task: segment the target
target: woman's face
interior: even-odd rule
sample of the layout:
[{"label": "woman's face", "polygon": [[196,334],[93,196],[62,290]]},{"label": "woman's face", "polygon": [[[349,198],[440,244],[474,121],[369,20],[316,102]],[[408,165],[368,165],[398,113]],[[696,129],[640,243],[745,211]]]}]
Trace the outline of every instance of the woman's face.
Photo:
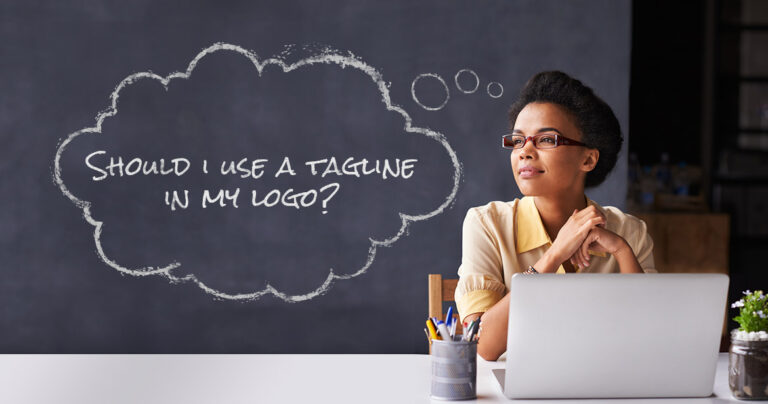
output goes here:
[{"label": "woman's face", "polygon": [[[511,163],[516,183],[524,196],[553,196],[571,193],[583,193],[585,174],[593,169],[599,154],[596,149],[590,149],[582,146],[562,145],[549,149],[536,149],[531,141],[527,141],[522,149],[511,149]],[[527,104],[518,115],[512,133],[527,136],[533,136],[539,134],[557,134],[578,141],[582,141],[582,135],[573,122],[569,113],[561,107],[552,103],[536,103]]]}]

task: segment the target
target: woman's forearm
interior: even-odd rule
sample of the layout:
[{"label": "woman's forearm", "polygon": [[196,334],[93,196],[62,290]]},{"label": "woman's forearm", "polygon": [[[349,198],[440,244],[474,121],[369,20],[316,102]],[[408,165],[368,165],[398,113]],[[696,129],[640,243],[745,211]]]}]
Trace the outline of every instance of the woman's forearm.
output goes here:
[{"label": "woman's forearm", "polygon": [[[564,260],[557,257],[556,253],[553,248],[549,248],[544,254],[533,266],[535,270],[539,273],[555,273]],[[525,270],[526,268],[522,268]]]},{"label": "woman's forearm", "polygon": [[478,353],[484,360],[495,361],[506,350],[507,336],[507,331],[510,296],[508,292],[503,298],[482,315],[481,324],[482,330],[479,335],[478,348]]},{"label": "woman's forearm", "polygon": [[621,248],[613,254],[614,258],[616,259],[620,269],[620,273],[644,273],[644,272],[637,259],[631,247],[625,240],[625,246]]},{"label": "woman's forearm", "polygon": [[[510,294],[508,292],[504,297],[486,312],[482,316],[481,324],[482,328],[478,344],[478,354],[483,358],[490,361],[494,361],[505,352],[506,348],[507,338]],[[550,248],[534,266],[537,271],[541,273],[555,273],[561,263],[555,255],[554,251]]]}]

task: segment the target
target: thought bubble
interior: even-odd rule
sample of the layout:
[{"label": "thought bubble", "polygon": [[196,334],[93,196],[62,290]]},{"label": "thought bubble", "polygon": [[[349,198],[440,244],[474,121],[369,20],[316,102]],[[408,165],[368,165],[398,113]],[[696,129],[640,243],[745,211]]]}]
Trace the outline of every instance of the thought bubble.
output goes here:
[{"label": "thought bubble", "polygon": [[[469,69],[463,69],[458,71],[454,77],[454,81],[456,86],[462,93],[467,94],[472,94],[478,89],[480,84],[480,80],[477,74],[473,70]],[[475,83],[471,89],[465,89],[460,85],[459,81],[459,77],[463,75],[468,75],[472,76]]]},{"label": "thought bubble", "polygon": [[[447,85],[444,80],[441,76],[433,73],[425,73],[419,75],[412,81],[411,90],[411,94],[414,101],[420,106],[426,110],[431,111],[437,111],[443,108],[448,102],[450,98],[450,92]],[[445,98],[442,103],[436,106],[430,106],[426,105],[417,97],[416,90],[416,86],[419,80],[423,79],[431,79],[437,81],[441,85],[445,92]]]},{"label": "thought bubble", "polygon": [[500,83],[496,82],[490,82],[487,86],[486,90],[489,96],[493,98],[498,98],[502,96],[503,92],[503,87]]},{"label": "thought bubble", "polygon": [[[411,84],[411,95],[414,102],[422,108],[428,111],[438,111],[445,107],[450,99],[450,90],[445,81],[441,76],[435,73],[423,73],[414,78]],[[444,100],[438,105],[431,106],[425,104],[423,100],[418,96],[416,86],[419,81],[424,79],[430,79],[430,81],[436,81],[442,88],[445,93]],[[476,72],[467,68],[465,68],[458,71],[454,76],[454,83],[459,92],[465,94],[472,94],[476,92],[480,85],[480,79]],[[494,99],[500,98],[503,94],[504,89],[502,84],[498,82],[489,82],[485,89],[488,96]],[[470,77],[474,84],[465,88],[465,85],[460,84],[460,77]]]},{"label": "thought bubble", "polygon": [[[140,277],[155,275],[164,277],[174,284],[194,284],[215,298],[229,300],[253,300],[272,295],[287,302],[305,301],[326,293],[335,281],[354,278],[366,272],[373,262],[378,248],[390,246],[406,234],[410,223],[425,220],[440,214],[454,202],[462,174],[461,164],[444,135],[430,129],[414,126],[408,112],[391,101],[387,84],[377,70],[354,55],[325,48],[288,63],[292,50],[271,58],[260,58],[253,52],[233,44],[217,43],[197,53],[185,70],[163,76],[147,71],[131,74],[121,81],[110,95],[110,106],[96,116],[96,124],[69,134],[59,142],[53,164],[53,180],[63,194],[82,210],[84,219],[94,227],[93,236],[97,254],[102,261],[122,274]],[[148,250],[155,245],[153,220],[178,220],[184,227],[177,231],[190,239],[196,230],[202,239],[217,240],[218,234],[209,234],[191,224],[204,211],[252,231],[234,239],[242,250],[268,250],[279,243],[290,244],[276,233],[268,245],[247,242],[248,235],[263,241],[270,231],[280,226],[279,217],[299,217],[294,222],[309,228],[317,227],[313,221],[323,221],[341,229],[356,228],[355,218],[340,216],[337,199],[353,200],[355,186],[367,190],[400,186],[426,170],[416,156],[406,155],[370,157],[345,154],[344,145],[330,144],[325,154],[307,158],[323,133],[291,133],[288,119],[251,123],[252,116],[271,116],[252,108],[269,109],[269,98],[248,94],[236,100],[212,99],[210,89],[197,95],[193,90],[208,87],[207,82],[193,84],[193,72],[211,55],[229,55],[245,60],[254,70],[255,80],[269,92],[273,75],[321,69],[323,75],[349,75],[351,82],[362,77],[380,98],[382,111],[400,119],[399,136],[423,135],[426,142],[438,142],[440,155],[449,161],[452,168],[444,196],[436,207],[419,214],[395,212],[396,222],[388,235],[367,238],[362,263],[350,271],[335,271],[333,267],[311,268],[322,272],[314,289],[297,293],[266,279],[263,287],[234,292],[239,283],[215,278],[206,281],[195,273],[180,273],[193,264],[171,259],[154,266],[142,261],[144,252],[129,255],[116,247],[106,248],[104,232],[108,225],[102,217],[116,217],[112,232],[122,235],[127,246],[145,242]],[[158,85],[167,94],[178,91],[190,92],[185,102],[235,111],[243,120],[216,126],[194,112],[166,112],[162,109],[180,101],[172,97],[151,99],[130,95],[153,91]],[[241,138],[252,133],[261,123],[268,124],[262,131],[291,137],[286,143],[302,151],[302,157],[291,156],[291,148],[278,155],[268,142],[257,148],[246,145]],[[65,183],[62,165],[64,153],[73,148],[77,139],[78,170],[78,181]],[[301,265],[289,265],[296,257],[285,257],[285,265],[271,272],[287,278],[307,275]],[[265,223],[242,225],[232,219],[236,214],[246,215],[267,210],[281,213],[259,216]],[[227,145],[230,155],[241,153],[236,159],[213,155],[215,148],[204,143],[213,139],[220,145]],[[355,115],[350,118],[359,126],[363,123],[384,127],[386,119]],[[86,198],[92,184],[109,190],[109,194]],[[150,136],[151,141],[134,141],[128,136],[109,137],[108,133],[135,132],[138,140]],[[233,80],[220,92],[243,91],[244,84]],[[200,133],[201,128],[227,127],[231,132]],[[168,152],[178,139],[182,139],[186,152]],[[143,230],[123,236],[119,231],[133,226]],[[141,198],[156,201],[156,205],[130,203]],[[176,240],[157,239],[183,250],[184,245],[175,245]],[[129,121],[149,110],[148,119]],[[319,233],[344,241],[344,235]],[[394,140],[383,136],[374,140],[384,143]],[[132,209],[132,215],[120,215],[121,209]],[[123,114],[130,129],[121,128]],[[290,101],[293,94],[277,93]],[[329,84],[320,82],[321,91],[326,91]],[[103,147],[106,138],[115,147]],[[151,186],[141,185],[151,178]],[[186,189],[192,186],[199,186],[205,189]],[[226,287],[211,284],[222,281]],[[353,107],[356,100],[346,100]]]}]

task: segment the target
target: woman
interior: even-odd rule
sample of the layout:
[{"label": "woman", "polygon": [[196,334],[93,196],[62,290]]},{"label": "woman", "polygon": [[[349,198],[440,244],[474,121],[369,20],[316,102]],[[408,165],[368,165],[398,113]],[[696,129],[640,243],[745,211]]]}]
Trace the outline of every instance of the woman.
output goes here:
[{"label": "woman", "polygon": [[644,222],[613,207],[602,207],[585,197],[584,188],[601,184],[615,164],[622,142],[619,123],[609,106],[579,81],[561,72],[541,72],[528,81],[510,111],[511,132],[503,137],[503,147],[510,149],[512,170],[517,184],[524,197],[510,202],[494,202],[468,210],[463,227],[463,254],[455,296],[460,317],[465,323],[482,316],[478,353],[486,360],[495,360],[506,350],[509,299],[508,288],[511,276],[515,273],[615,272],[628,273],[655,272],[652,253],[653,245]]}]

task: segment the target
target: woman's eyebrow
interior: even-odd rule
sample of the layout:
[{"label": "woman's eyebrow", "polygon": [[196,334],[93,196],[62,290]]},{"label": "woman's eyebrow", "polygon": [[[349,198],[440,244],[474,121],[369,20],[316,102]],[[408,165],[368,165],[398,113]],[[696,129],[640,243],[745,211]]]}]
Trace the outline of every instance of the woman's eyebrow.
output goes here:
[{"label": "woman's eyebrow", "polygon": [[[543,127],[538,130],[537,133],[548,132],[553,131],[561,135],[563,134],[558,130],[555,128],[547,127]],[[511,132],[514,133],[522,133],[524,132],[518,129],[515,129]]]}]

